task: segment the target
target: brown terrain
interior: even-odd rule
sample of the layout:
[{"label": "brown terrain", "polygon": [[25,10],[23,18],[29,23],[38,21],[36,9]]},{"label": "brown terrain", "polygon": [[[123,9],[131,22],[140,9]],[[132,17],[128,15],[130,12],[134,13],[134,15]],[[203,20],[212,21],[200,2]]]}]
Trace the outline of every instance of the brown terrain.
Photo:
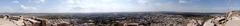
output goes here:
[{"label": "brown terrain", "polygon": [[102,14],[94,15],[90,14],[78,15],[50,15],[51,14],[47,15],[21,15],[23,14],[19,15],[9,15],[11,14],[5,15],[1,15],[0,18],[0,26],[240,26],[240,25],[237,24],[240,24],[239,13],[240,15],[239,11],[230,11],[232,12],[228,12],[224,14],[221,14],[217,15],[219,14],[205,15],[197,15],[199,14],[193,15],[185,15],[184,13],[182,14],[170,14],[154,13],[143,13],[127,14],[116,14],[114,13],[110,15],[106,14]]}]

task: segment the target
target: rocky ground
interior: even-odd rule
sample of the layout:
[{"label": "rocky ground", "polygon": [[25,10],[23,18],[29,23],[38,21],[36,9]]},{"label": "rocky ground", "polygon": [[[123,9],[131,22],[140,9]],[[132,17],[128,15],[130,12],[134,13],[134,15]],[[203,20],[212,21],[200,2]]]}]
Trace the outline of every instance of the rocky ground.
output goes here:
[{"label": "rocky ground", "polygon": [[15,22],[10,21],[7,19],[0,19],[0,26],[17,26],[19,25],[15,24]]},{"label": "rocky ground", "polygon": [[110,15],[112,16],[107,15],[95,16],[94,15],[88,16],[63,16],[65,15],[57,16],[15,16],[3,15],[0,20],[0,26],[240,26],[240,25],[237,24],[240,24],[240,17],[237,13],[231,12],[227,14],[230,14],[228,15],[220,15],[216,16],[218,15],[210,16],[191,16],[177,15],[161,14],[155,14],[151,15],[147,14],[144,14],[140,15],[142,14],[132,15],[132,14],[128,16],[122,15],[124,16],[116,15]]}]

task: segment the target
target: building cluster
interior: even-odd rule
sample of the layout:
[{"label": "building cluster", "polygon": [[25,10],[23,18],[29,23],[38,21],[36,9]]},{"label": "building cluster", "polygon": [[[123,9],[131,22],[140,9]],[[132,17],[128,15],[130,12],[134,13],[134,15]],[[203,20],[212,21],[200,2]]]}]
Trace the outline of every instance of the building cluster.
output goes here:
[{"label": "building cluster", "polygon": [[[197,21],[199,20],[195,20],[191,21],[193,19],[187,19],[187,17],[180,15],[175,15],[161,14],[157,14],[151,13],[149,14],[113,14],[107,15],[109,14],[104,15],[106,14],[102,15],[104,14],[96,15],[83,15],[85,16],[81,15],[80,16],[78,15],[70,15],[72,16],[66,15],[53,15],[37,16],[17,16],[1,15],[0,19],[1,18],[13,20],[17,20],[16,21],[21,23],[22,21],[23,25],[18,25],[21,26],[188,26],[189,24],[189,22],[195,22],[192,24],[202,25]],[[199,17],[195,17],[193,18],[197,18]],[[14,23],[16,23],[15,21]]]},{"label": "building cluster", "polygon": [[66,18],[62,17],[64,18],[53,18],[49,19],[47,18],[49,23],[47,24],[53,24],[50,26],[56,26],[61,25],[62,26],[62,24],[67,24],[69,26],[186,26],[186,25],[188,21],[188,19],[184,19],[184,17],[180,15],[136,15],[126,16],[122,16],[114,15],[116,16],[110,15],[112,16],[87,16],[79,18],[79,17],[74,18],[68,17],[71,19]]}]

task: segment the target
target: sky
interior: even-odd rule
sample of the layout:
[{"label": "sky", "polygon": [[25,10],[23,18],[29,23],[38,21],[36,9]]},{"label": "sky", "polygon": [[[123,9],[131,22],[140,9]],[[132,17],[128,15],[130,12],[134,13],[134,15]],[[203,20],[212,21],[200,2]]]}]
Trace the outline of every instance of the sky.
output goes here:
[{"label": "sky", "polygon": [[240,1],[240,0],[0,0],[0,13],[91,13],[108,12],[150,12],[167,11],[184,12],[224,12],[232,10],[240,10],[240,2],[237,1]]}]

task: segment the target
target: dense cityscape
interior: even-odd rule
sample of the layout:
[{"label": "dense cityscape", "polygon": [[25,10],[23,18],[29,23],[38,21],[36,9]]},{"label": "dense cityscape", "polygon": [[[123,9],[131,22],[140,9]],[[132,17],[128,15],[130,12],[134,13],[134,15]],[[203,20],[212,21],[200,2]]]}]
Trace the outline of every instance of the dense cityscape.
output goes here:
[{"label": "dense cityscape", "polygon": [[240,0],[0,0],[0,26],[240,26]]},{"label": "dense cityscape", "polygon": [[[10,20],[14,21],[13,20],[17,22],[12,22],[16,24],[18,22],[22,21],[25,24],[19,25],[17,24],[19,26],[203,26],[206,21],[215,17],[216,16],[223,16],[222,14],[224,13],[187,13],[189,14],[181,13],[171,13],[165,12],[167,13],[153,12],[138,12],[136,13],[100,13],[84,14],[76,14],[72,13],[66,14],[61,13],[57,14],[58,13],[53,14],[49,13],[45,13],[33,14],[35,13],[29,14],[31,13],[27,14],[13,14],[5,15],[1,15],[1,18]],[[16,15],[21,15],[19,16]],[[190,23],[195,23],[193,24]]]}]

